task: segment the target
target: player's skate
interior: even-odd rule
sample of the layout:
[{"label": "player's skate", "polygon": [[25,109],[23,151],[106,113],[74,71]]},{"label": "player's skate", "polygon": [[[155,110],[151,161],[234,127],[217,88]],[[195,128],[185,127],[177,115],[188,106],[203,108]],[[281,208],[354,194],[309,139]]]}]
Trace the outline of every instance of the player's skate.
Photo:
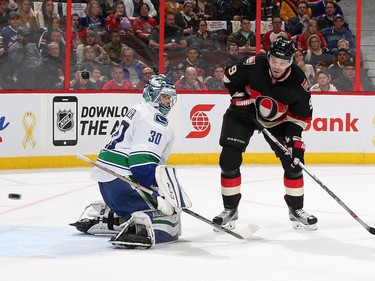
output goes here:
[{"label": "player's skate", "polygon": [[[229,230],[231,230],[235,228],[236,226],[236,221],[238,218],[238,209],[236,208],[233,209],[225,208],[220,214],[214,217],[213,222]],[[214,227],[214,231],[219,232],[221,231],[215,228]]]},{"label": "player's skate", "polygon": [[317,224],[317,219],[315,216],[308,213],[305,210],[301,209],[296,209],[296,210],[289,206],[289,217],[292,222],[293,228],[295,229],[299,229],[304,230],[313,231],[318,229]]}]

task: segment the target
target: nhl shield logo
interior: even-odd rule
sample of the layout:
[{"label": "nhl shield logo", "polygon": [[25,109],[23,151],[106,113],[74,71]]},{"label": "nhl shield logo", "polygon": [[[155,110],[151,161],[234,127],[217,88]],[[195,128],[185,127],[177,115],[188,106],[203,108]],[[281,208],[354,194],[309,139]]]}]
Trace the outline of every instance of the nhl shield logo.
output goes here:
[{"label": "nhl shield logo", "polygon": [[67,131],[71,130],[74,126],[73,115],[73,113],[70,109],[69,111],[63,110],[64,111],[59,110],[59,111],[57,114],[57,127],[62,131]]}]

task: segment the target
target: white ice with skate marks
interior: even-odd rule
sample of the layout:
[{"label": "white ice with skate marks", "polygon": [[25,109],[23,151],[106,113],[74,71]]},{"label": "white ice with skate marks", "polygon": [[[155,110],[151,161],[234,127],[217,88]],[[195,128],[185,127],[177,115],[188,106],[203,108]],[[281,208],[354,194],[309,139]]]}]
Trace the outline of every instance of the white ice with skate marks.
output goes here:
[{"label": "white ice with skate marks", "polygon": [[[306,175],[305,180],[305,210],[318,217],[318,230],[311,232],[295,231],[288,218],[288,210],[283,199],[282,169],[278,166],[250,166],[242,167],[242,196],[236,230],[244,229],[250,224],[259,225],[259,230],[247,240],[240,240],[227,234],[213,232],[211,226],[186,214],[182,213],[182,235],[178,242],[165,245],[157,245],[149,250],[118,250],[108,243],[109,237],[91,236],[81,234],[67,224],[77,220],[86,205],[101,198],[96,184],[89,179],[91,169],[60,169],[21,171],[0,171],[0,278],[5,281],[82,280],[142,280],[207,280],[308,281],[312,280],[343,281],[355,280],[374,281],[373,266],[375,259],[375,239],[317,184]],[[375,209],[374,198],[375,166],[314,166],[308,165],[310,170],[364,221],[371,226],[375,226]],[[177,166],[178,179],[193,203],[192,210],[210,219],[222,211],[220,188],[220,169],[216,166]],[[18,193],[22,195],[20,200],[8,200],[8,193]]]}]

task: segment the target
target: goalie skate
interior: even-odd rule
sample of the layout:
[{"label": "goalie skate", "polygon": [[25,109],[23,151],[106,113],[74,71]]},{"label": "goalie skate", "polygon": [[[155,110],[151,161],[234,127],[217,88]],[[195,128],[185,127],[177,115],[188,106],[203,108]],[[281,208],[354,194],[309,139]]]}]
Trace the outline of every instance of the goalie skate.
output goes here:
[{"label": "goalie skate", "polygon": [[[235,228],[236,226],[236,222],[238,218],[238,210],[237,208],[233,209],[225,208],[219,215],[214,217],[213,222],[229,230],[231,230]],[[215,232],[219,232],[221,231],[215,228],[214,229]]]},{"label": "goalie skate", "polygon": [[289,206],[289,218],[292,222],[292,225],[294,229],[301,230],[314,231],[318,229],[317,225],[317,221],[318,221],[316,217],[308,213],[302,209],[297,209],[295,210]]}]

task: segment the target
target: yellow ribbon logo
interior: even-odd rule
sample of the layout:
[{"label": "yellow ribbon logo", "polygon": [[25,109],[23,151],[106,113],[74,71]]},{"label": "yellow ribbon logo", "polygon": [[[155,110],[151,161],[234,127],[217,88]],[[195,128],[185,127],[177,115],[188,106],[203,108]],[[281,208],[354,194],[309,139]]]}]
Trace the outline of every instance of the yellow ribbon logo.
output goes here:
[{"label": "yellow ribbon logo", "polygon": [[36,118],[34,113],[32,112],[26,112],[23,117],[23,124],[25,132],[26,133],[24,139],[22,143],[23,146],[26,150],[26,148],[29,142],[30,143],[33,149],[36,145],[36,141],[33,135],[34,130],[36,125]]}]

